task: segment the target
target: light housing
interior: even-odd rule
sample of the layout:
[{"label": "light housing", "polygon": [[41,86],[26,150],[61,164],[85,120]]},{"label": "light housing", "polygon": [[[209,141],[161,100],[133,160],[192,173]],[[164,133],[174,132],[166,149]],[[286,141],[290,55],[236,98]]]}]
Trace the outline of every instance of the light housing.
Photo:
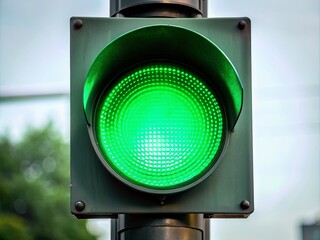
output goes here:
[{"label": "light housing", "polygon": [[[181,19],[147,18],[97,18],[75,17],[71,19],[71,109],[71,211],[79,218],[115,217],[119,214],[169,214],[202,213],[206,217],[247,217],[254,210],[253,192],[252,128],[250,18]],[[188,180],[163,186],[146,184],[133,179],[118,171],[109,160],[108,151],[103,150],[99,138],[101,134],[98,125],[99,113],[106,99],[112,99],[112,92],[118,84],[137,71],[155,68],[155,64],[163,68],[179,69],[195,77],[214,97],[220,108],[223,123],[221,140],[209,141],[218,148],[210,163]],[[139,118],[134,113],[152,112],[143,107],[138,111],[120,109],[127,109],[122,102],[118,104],[107,104],[107,109],[118,109],[118,115],[127,112],[131,116],[120,121],[112,128],[108,127],[105,134],[112,129],[125,129],[123,133],[136,132],[139,121],[127,120]],[[191,96],[195,94],[186,94],[186,87],[182,95],[176,94],[170,96],[181,109],[174,117],[177,122],[178,116],[188,115],[192,116],[201,110],[195,110],[183,101],[178,101],[181,95]],[[149,102],[152,98],[159,106],[166,94],[157,94],[156,97],[144,97]],[[174,135],[166,135],[168,142],[179,141],[180,132],[176,130]],[[194,117],[188,118],[179,125],[194,125]],[[194,136],[195,129],[202,129],[203,124],[197,123],[199,127],[189,129],[190,136]],[[160,145],[154,156],[159,157],[163,149]],[[154,134],[131,134],[135,136],[154,136]],[[190,145],[178,143],[183,148],[188,149]],[[130,146],[126,144],[125,149],[140,149]],[[166,121],[166,127],[172,127],[170,121]],[[210,132],[215,132],[212,124]],[[119,151],[115,151],[114,156],[118,156]],[[150,86],[144,82],[140,83],[145,86]],[[151,122],[143,119],[147,125]],[[162,144],[156,141],[151,144]],[[158,127],[160,122],[154,121]]]}]

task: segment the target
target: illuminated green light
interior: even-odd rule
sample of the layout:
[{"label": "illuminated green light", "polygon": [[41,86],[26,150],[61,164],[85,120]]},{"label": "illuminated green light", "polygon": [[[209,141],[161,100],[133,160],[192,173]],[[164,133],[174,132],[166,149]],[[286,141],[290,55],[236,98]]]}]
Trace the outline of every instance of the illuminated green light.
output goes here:
[{"label": "illuminated green light", "polygon": [[217,160],[223,146],[225,126],[223,111],[214,94],[207,86],[202,79],[193,73],[180,66],[164,63],[146,65],[135,69],[121,79],[101,97],[94,117],[96,141],[105,160],[107,165],[118,175],[135,185],[151,189],[171,189],[187,185],[200,178],[210,170]]}]

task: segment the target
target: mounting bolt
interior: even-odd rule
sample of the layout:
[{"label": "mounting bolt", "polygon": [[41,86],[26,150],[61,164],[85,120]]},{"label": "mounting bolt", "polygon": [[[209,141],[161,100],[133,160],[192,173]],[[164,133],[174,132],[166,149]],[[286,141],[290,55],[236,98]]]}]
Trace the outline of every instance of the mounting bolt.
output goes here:
[{"label": "mounting bolt", "polygon": [[242,20],[238,23],[238,27],[240,30],[244,30],[246,28],[247,24],[248,23],[244,20]]},{"label": "mounting bolt", "polygon": [[75,204],[75,209],[80,212],[84,210],[85,208],[85,203],[81,201],[77,201]]},{"label": "mounting bolt", "polygon": [[74,29],[78,30],[82,27],[83,23],[81,19],[76,19],[75,21],[74,19],[73,25]]},{"label": "mounting bolt", "polygon": [[166,195],[159,197],[161,207],[162,206],[163,206],[167,203],[165,202],[166,200]]},{"label": "mounting bolt", "polygon": [[250,202],[248,200],[244,200],[240,203],[240,207],[244,210],[251,208],[250,207]]}]

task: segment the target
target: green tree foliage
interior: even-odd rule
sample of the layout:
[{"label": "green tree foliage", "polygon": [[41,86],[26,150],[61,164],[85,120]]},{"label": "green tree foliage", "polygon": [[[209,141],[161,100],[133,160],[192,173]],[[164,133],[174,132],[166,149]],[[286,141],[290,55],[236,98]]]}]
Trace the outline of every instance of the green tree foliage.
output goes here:
[{"label": "green tree foliage", "polygon": [[69,145],[64,142],[62,138],[54,129],[50,123],[44,129],[38,130],[32,129],[28,130],[21,141],[14,143],[7,137],[0,138],[0,240],[18,239],[61,240],[68,239],[87,240],[96,238],[87,232],[85,220],[78,220],[70,214],[69,201]]}]

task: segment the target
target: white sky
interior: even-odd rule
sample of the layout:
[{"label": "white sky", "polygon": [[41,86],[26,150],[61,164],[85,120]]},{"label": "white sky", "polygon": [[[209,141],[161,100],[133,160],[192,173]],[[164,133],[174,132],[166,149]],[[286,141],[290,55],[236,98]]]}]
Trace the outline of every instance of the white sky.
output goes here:
[{"label": "white sky", "polygon": [[[318,0],[299,1],[279,0],[260,1],[246,0],[240,1],[216,0],[209,2],[209,17],[236,16],[249,16],[252,22],[252,43],[254,147],[255,201],[255,211],[247,220],[213,220],[211,231],[212,239],[227,240],[231,239],[246,240],[300,240],[300,227],[301,222],[312,222],[320,212],[320,69],[320,6]],[[84,16],[105,17],[109,15],[108,0],[27,0],[0,0],[0,93],[14,89],[38,88],[49,89],[55,87],[69,89],[69,20],[71,16]],[[69,100],[65,96],[57,99],[18,101],[0,103],[0,133],[8,131],[17,138],[26,125],[42,125],[50,118],[55,120],[64,134],[68,137],[69,123]]]}]

